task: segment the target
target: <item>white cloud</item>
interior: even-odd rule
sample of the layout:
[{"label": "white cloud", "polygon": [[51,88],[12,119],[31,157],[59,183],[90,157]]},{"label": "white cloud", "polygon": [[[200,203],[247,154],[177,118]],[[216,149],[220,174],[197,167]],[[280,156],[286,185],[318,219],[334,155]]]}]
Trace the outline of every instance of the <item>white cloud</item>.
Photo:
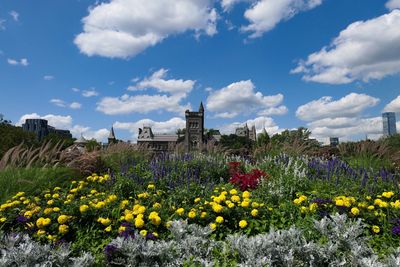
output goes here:
[{"label": "white cloud", "polygon": [[83,90],[82,92],[82,96],[86,97],[90,97],[97,96],[100,94],[94,89],[91,89],[89,90]]},{"label": "white cloud", "polygon": [[395,112],[400,113],[400,94],[399,96],[386,105],[384,109],[385,112]]},{"label": "white cloud", "polygon": [[19,60],[13,59],[7,59],[8,64],[16,66],[20,65],[23,66],[28,66],[29,64],[28,60],[26,58],[22,58],[22,59],[18,61]]},{"label": "white cloud", "polygon": [[265,116],[280,115],[284,115],[288,113],[288,108],[286,106],[280,105],[282,106],[275,107],[271,107],[266,109],[259,112],[258,113],[259,116]]},{"label": "white cloud", "polygon": [[65,101],[64,101],[60,99],[51,99],[50,102],[51,103],[57,106],[62,107],[66,107],[66,105]]},{"label": "white cloud", "polygon": [[[250,24],[242,27],[242,31],[251,33],[250,38],[254,38],[261,37],[264,33],[269,31],[273,29],[280,22],[289,20],[297,14],[301,12],[307,11],[312,9],[322,4],[322,0],[278,0],[280,1],[272,0],[259,0],[259,1],[246,10],[244,15],[246,19],[250,21]],[[225,1],[229,3],[233,1]]]},{"label": "white cloud", "polygon": [[43,78],[44,80],[49,81],[55,79],[55,77],[50,75],[45,75]]},{"label": "white cloud", "polygon": [[106,141],[109,134],[109,130],[105,129],[93,130],[89,127],[78,125],[73,125],[73,120],[71,116],[66,116],[49,114],[44,116],[40,116],[40,115],[36,113],[23,115],[17,123],[20,127],[20,125],[24,124],[26,119],[44,119],[48,121],[48,125],[52,126],[58,129],[70,130],[71,134],[76,138],[79,138],[82,134],[85,138],[90,139],[94,138],[99,141]]},{"label": "white cloud", "polygon": [[291,71],[291,73],[303,73],[303,80],[322,83],[335,84],[344,84],[359,80],[366,82],[373,79],[381,79],[387,76],[400,73],[400,31],[400,10],[393,10],[392,12],[370,20],[364,21],[358,21],[351,24],[334,39],[330,46],[324,47],[318,52],[312,53],[305,61],[301,61],[296,68]]},{"label": "white cloud", "polygon": [[132,139],[136,141],[138,134],[138,129],[144,126],[148,126],[152,127],[153,133],[170,134],[175,134],[177,129],[181,129],[186,127],[186,122],[183,118],[174,117],[167,121],[163,121],[159,122],[148,119],[143,119],[136,122],[117,122],[113,125],[115,129],[128,130],[132,135]]},{"label": "white cloud", "polygon": [[250,129],[253,125],[257,128],[256,129],[257,134],[262,132],[265,126],[265,128],[267,132],[270,136],[283,131],[274,121],[272,118],[268,117],[261,116],[254,119],[252,119],[242,122],[236,122],[228,124],[223,125],[219,127],[221,134],[227,134],[227,135],[236,133],[235,132],[236,128],[241,127],[243,127],[247,122],[247,124]]},{"label": "white cloud", "polygon": [[79,48],[81,52],[89,56],[96,55],[113,58],[126,58],[134,56],[148,48],[157,44],[169,36],[189,31],[194,31],[197,36],[203,33],[211,36],[217,33],[216,27],[217,15],[216,10],[211,7],[213,1],[207,0],[160,0],[156,1],[140,0],[112,0],[109,2],[103,2],[90,9],[89,15],[82,20],[84,25],[83,32],[76,37],[74,41]]},{"label": "white cloud", "polygon": [[392,10],[400,8],[400,0],[389,0],[385,5],[387,9]]},{"label": "white cloud", "polygon": [[366,108],[372,107],[379,103],[380,99],[364,94],[351,93],[334,102],[332,97],[328,96],[323,97],[317,100],[312,101],[306,104],[299,107],[296,112],[296,116],[300,119],[305,121],[309,121],[318,120],[326,118],[351,117],[357,116],[363,112]]},{"label": "white cloud", "polygon": [[140,113],[147,113],[153,111],[158,111],[165,110],[170,112],[174,112],[182,115],[186,109],[191,109],[190,104],[188,104],[183,106],[180,104],[181,98],[180,96],[154,95],[142,95],[130,96],[126,94],[120,97],[105,97],[99,102],[97,106],[97,110],[102,112],[108,115],[127,114],[135,112]]},{"label": "white cloud", "polygon": [[82,106],[82,104],[77,102],[73,102],[68,106],[72,109],[80,109]]},{"label": "white cloud", "polygon": [[141,81],[137,80],[135,85],[128,87],[128,90],[132,91],[145,90],[149,88],[153,88],[160,92],[167,93],[174,95],[178,95],[184,97],[192,90],[196,81],[192,80],[172,79],[166,80],[168,70],[162,68],[154,73],[149,77],[147,77]]},{"label": "white cloud", "polygon": [[9,12],[9,14],[13,19],[15,21],[19,21],[19,13],[15,12],[17,11],[11,10],[13,11]]},{"label": "white cloud", "polygon": [[80,109],[82,105],[80,103],[76,102],[68,103],[63,100],[59,99],[51,99],[50,102],[51,103],[59,107],[68,107],[72,109]]},{"label": "white cloud", "polygon": [[260,92],[255,92],[255,85],[250,80],[233,83],[219,90],[212,91],[207,99],[207,110],[216,113],[215,117],[228,118],[232,118],[242,114],[247,114],[256,111],[267,114],[281,114],[287,112],[287,108],[283,106],[275,108],[282,103],[284,96],[280,94],[269,96],[265,96]]},{"label": "white cloud", "polygon": [[230,10],[233,6],[240,2],[253,2],[256,0],[221,0],[221,6],[225,12]]},{"label": "white cloud", "polygon": [[309,123],[308,126],[312,132],[312,136],[317,139],[321,141],[326,141],[330,137],[339,137],[342,141],[349,140],[354,140],[354,138],[361,139],[367,137],[372,139],[376,139],[382,136],[383,126],[381,117],[375,117],[371,118],[342,118],[326,119],[316,122]]},{"label": "white cloud", "polygon": [[70,89],[74,92],[80,92],[80,89],[76,88],[72,88]]}]

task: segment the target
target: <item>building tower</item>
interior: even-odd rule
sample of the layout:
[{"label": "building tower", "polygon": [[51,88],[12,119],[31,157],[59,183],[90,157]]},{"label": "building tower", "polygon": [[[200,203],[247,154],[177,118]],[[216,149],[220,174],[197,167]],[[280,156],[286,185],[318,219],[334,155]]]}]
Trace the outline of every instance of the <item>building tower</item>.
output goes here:
[{"label": "building tower", "polygon": [[254,124],[251,128],[251,130],[249,132],[249,139],[253,141],[256,141],[257,138],[255,125]]},{"label": "building tower", "polygon": [[204,140],[204,107],[202,101],[201,103],[198,112],[191,112],[188,110],[185,111],[186,122],[185,145],[185,151],[188,152],[192,151],[197,150],[199,149],[201,144],[203,144]]},{"label": "building tower", "polygon": [[23,130],[35,133],[37,140],[41,141],[45,137],[49,134],[48,123],[48,121],[43,119],[26,119],[25,123],[23,124],[22,125]]},{"label": "building tower", "polygon": [[111,145],[109,144],[113,144],[117,143],[117,139],[116,139],[113,127],[112,126],[108,139],[108,144]]},{"label": "building tower", "polygon": [[383,135],[386,136],[391,136],[396,134],[397,133],[396,126],[396,120],[395,113],[393,112],[386,112],[382,114],[383,126]]}]

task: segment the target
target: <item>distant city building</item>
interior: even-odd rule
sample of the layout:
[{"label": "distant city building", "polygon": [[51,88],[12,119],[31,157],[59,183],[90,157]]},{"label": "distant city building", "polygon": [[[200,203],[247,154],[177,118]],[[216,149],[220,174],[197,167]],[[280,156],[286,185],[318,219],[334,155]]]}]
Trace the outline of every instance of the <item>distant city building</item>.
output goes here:
[{"label": "distant city building", "polygon": [[394,135],[397,133],[396,126],[396,117],[394,112],[387,112],[382,114],[383,126],[383,135],[385,136],[389,136]]},{"label": "distant city building", "polygon": [[244,127],[242,127],[236,128],[235,133],[235,135],[245,137],[251,140],[256,141],[256,132],[255,125],[252,126],[251,131],[248,127],[247,122]]},{"label": "distant city building", "polygon": [[48,121],[43,119],[26,119],[25,123],[23,124],[22,125],[23,130],[35,133],[38,140],[42,140],[47,136],[52,133],[60,135],[68,138],[72,138],[72,135],[69,130],[64,130],[56,129],[56,128],[49,125],[48,126]]},{"label": "distant city building", "polygon": [[330,137],[330,146],[335,147],[337,147],[339,144],[339,138],[337,137]]}]

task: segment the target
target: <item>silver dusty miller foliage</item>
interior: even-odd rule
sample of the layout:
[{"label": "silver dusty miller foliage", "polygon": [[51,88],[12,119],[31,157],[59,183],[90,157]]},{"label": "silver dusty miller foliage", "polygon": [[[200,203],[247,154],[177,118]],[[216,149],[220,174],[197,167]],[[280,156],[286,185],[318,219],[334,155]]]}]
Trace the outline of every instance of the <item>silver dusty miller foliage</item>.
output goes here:
[{"label": "silver dusty miller foliage", "polygon": [[61,246],[56,249],[48,245],[43,245],[31,239],[28,235],[18,234],[11,234],[5,235],[0,232],[0,266],[16,266],[20,267],[43,266],[64,266],[79,267],[92,266],[94,262],[94,257],[89,253],[84,253],[79,257],[70,257],[71,252],[68,245]]}]

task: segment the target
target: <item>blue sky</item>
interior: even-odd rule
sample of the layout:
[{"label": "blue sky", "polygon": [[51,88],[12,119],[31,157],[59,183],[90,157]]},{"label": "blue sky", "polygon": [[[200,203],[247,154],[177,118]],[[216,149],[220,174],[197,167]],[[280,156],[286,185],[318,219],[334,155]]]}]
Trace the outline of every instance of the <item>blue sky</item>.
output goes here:
[{"label": "blue sky", "polygon": [[206,128],[216,128],[225,133],[233,132],[235,127],[244,123],[255,124],[258,132],[264,127],[271,134],[301,126],[311,128],[314,137],[325,142],[329,136],[338,136],[344,140],[355,140],[366,137],[379,138],[382,126],[380,115],[383,110],[400,112],[400,0],[381,1],[371,0],[163,0],[156,1],[138,0],[95,1],[91,0],[41,0],[37,1],[1,0],[0,8],[0,113],[17,124],[30,117],[43,117],[56,127],[71,130],[73,134],[104,141],[112,124],[119,139],[135,140],[139,127],[146,125],[152,126],[155,132],[168,133],[184,127],[184,109],[197,109],[202,100],[206,106]]}]

